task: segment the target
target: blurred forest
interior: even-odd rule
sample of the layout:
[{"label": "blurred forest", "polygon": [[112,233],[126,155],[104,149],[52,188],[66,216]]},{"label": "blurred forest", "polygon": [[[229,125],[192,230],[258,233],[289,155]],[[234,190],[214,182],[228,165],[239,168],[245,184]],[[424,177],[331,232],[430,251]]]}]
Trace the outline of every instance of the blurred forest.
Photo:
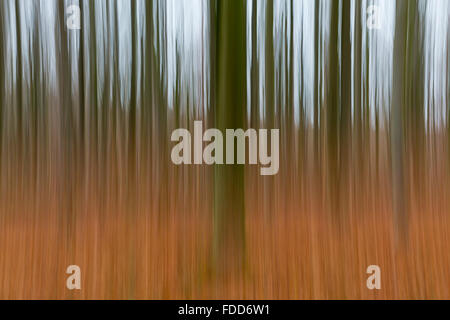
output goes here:
[{"label": "blurred forest", "polygon": [[[450,1],[444,0],[146,0],[0,0],[0,298],[64,299],[144,299],[239,298],[262,299],[376,299],[421,298],[450,299],[450,88],[449,79]],[[280,128],[280,170],[276,176],[261,176],[256,165],[175,166],[170,159],[172,130],[179,128],[193,129],[194,120],[202,120],[204,128]],[[82,272],[82,290],[66,290],[67,265],[79,265]],[[382,290],[367,290],[368,265],[380,265]],[[68,6],[80,7],[80,30],[67,29]],[[368,27],[372,5],[378,10],[379,28]]]}]

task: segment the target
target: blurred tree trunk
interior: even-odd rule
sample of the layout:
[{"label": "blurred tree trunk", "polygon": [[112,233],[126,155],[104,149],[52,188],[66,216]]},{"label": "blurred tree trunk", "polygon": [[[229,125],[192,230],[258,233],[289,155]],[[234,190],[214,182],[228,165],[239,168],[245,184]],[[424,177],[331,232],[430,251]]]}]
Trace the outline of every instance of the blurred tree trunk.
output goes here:
[{"label": "blurred tree trunk", "polygon": [[[20,12],[20,0],[15,0],[15,10],[17,42],[17,55],[16,59],[17,63],[16,97],[17,101],[17,139],[18,143],[16,145],[18,149],[17,158],[19,166],[23,164],[23,92],[23,65],[22,32]],[[19,178],[19,185],[22,180],[23,179]],[[21,178],[21,173],[19,173],[19,177]]]},{"label": "blurred tree trunk", "polygon": [[[80,178],[84,180],[85,168],[85,151],[86,145],[85,140],[85,39],[86,37],[85,32],[85,28],[80,28],[79,49],[78,67],[78,71],[79,109],[79,135],[80,133],[79,142],[78,152],[79,158],[79,171],[81,175]],[[80,2],[80,21],[83,26],[84,23],[84,10],[86,10],[85,2],[82,0]]]},{"label": "blurred tree trunk", "polygon": [[371,58],[370,41],[370,33],[374,31],[365,27],[364,50],[364,59],[363,64],[364,68],[363,75],[363,89],[362,122],[362,146],[364,151],[363,154],[362,169],[363,175],[361,178],[361,185],[367,194],[367,198],[363,198],[363,201],[369,201],[370,193],[370,185],[371,179],[370,175],[371,167],[371,155],[370,157],[371,150],[370,127],[369,119],[370,115],[370,95],[369,97],[370,89],[370,62]]},{"label": "blurred tree trunk", "polygon": [[210,105],[209,126],[213,127],[215,121],[216,97],[216,90],[217,92],[216,83],[217,83],[216,76],[217,70],[216,55],[217,45],[216,41],[217,37],[217,0],[208,0],[209,18],[209,25],[210,33],[209,31],[210,59]]},{"label": "blurred tree trunk", "polygon": [[[113,76],[112,93],[112,100],[111,131],[111,143],[112,157],[111,161],[112,165],[112,171],[115,172],[121,170],[119,160],[120,147],[118,141],[118,135],[120,122],[118,118],[121,110],[120,87],[119,56],[119,27],[117,2],[114,1],[114,10],[113,21],[114,29],[113,33],[114,35],[114,44],[113,48],[114,58]],[[112,174],[111,178],[114,179],[113,185],[116,186],[120,184],[119,175],[117,174]],[[114,193],[113,198],[117,201],[119,194],[118,188],[114,188]]]},{"label": "blurred tree trunk", "polygon": [[161,25],[162,42],[158,51],[160,56],[161,74],[159,80],[160,85],[159,92],[159,106],[160,110],[158,123],[162,126],[158,130],[160,134],[161,158],[161,167],[160,171],[162,180],[161,181],[162,201],[160,201],[160,216],[166,218],[169,207],[169,175],[167,163],[170,161],[168,157],[169,151],[167,141],[169,141],[168,136],[167,116],[168,104],[168,98],[166,89],[168,69],[167,52],[167,30],[168,32],[167,23],[167,1],[162,0],[161,6],[162,26]]},{"label": "blurred tree trunk", "polygon": [[289,88],[288,93],[289,91],[288,114],[288,132],[290,141],[294,133],[292,129],[295,123],[294,120],[295,116],[294,115],[294,99],[295,95],[294,84],[294,71],[295,73],[294,64],[295,59],[294,54],[294,1],[292,0],[290,2],[290,32],[289,45],[290,43],[289,52],[289,79],[288,84]]},{"label": "blurred tree trunk", "polygon": [[340,137],[339,146],[339,174],[340,194],[338,200],[340,202],[338,206],[339,214],[341,218],[343,213],[349,213],[349,185],[351,145],[351,126],[352,90],[351,86],[352,82],[351,39],[350,27],[351,19],[351,7],[350,0],[342,0],[342,23],[341,44],[341,63],[340,100],[340,126],[339,133]]},{"label": "blurred tree trunk", "polygon": [[153,84],[152,77],[154,66],[154,62],[153,55],[154,51],[153,40],[153,1],[146,1],[145,6],[145,51],[144,64],[145,68],[143,77],[145,82],[144,86],[141,124],[143,147],[143,153],[147,156],[144,160],[143,165],[147,168],[150,175],[150,180],[149,187],[152,187],[151,178],[152,180],[152,165],[147,163],[147,159],[152,159],[152,144],[153,134],[152,130],[153,126],[152,122],[153,108]]},{"label": "blurred tree trunk", "polygon": [[[295,135],[295,109],[294,105],[295,101],[294,78],[295,69],[294,42],[294,1],[292,0],[290,2],[290,26],[289,49],[289,66],[288,93],[289,98],[287,106],[288,110],[287,115],[287,119],[288,145],[292,145]],[[292,162],[292,150],[289,148],[291,154],[290,157]]]},{"label": "blurred tree trunk", "polygon": [[[260,127],[259,94],[259,61],[258,52],[259,54],[258,45],[258,0],[252,0],[251,25],[251,51],[252,59],[251,57],[250,75],[251,79],[250,86],[251,86],[250,91],[251,96],[250,103],[250,115],[249,120],[250,128],[256,129]],[[248,199],[255,204],[254,210],[259,210],[260,189],[260,185],[254,182],[257,178],[259,174],[259,168],[254,166],[248,167],[249,173],[249,180],[252,181],[252,186],[254,190]]]},{"label": "blurred tree trunk", "polygon": [[266,0],[266,40],[265,47],[266,53],[265,62],[265,80],[266,104],[265,109],[266,119],[265,119],[267,129],[271,129],[274,128],[275,115],[274,113],[275,109],[274,92],[274,66],[275,64],[273,32],[274,21],[274,5],[273,0]]},{"label": "blurred tree trunk", "polygon": [[252,17],[251,28],[252,42],[252,46],[251,75],[251,104],[250,127],[253,128],[257,128],[258,126],[259,101],[258,97],[259,93],[259,67],[257,41],[257,35],[258,37],[257,28],[257,0],[252,0]]},{"label": "blurred tree trunk", "polygon": [[97,44],[96,21],[96,8],[95,1],[88,1],[89,5],[89,28],[90,34],[89,38],[90,42],[89,47],[89,71],[90,79],[89,83],[90,89],[89,94],[90,98],[89,109],[89,138],[90,143],[89,150],[90,158],[88,159],[89,167],[89,175],[95,176],[92,186],[96,193],[98,189],[98,168],[99,164],[98,149],[98,95],[98,82],[97,59]]},{"label": "blurred tree trunk", "polygon": [[392,173],[393,203],[394,219],[395,231],[397,242],[406,240],[407,220],[407,215],[405,203],[404,190],[403,147],[403,126],[402,111],[404,107],[404,88],[405,62],[404,58],[406,51],[407,12],[409,4],[409,0],[397,0],[396,7],[393,67],[393,93],[391,109],[391,151]]},{"label": "blurred tree trunk", "polygon": [[129,147],[128,151],[129,171],[129,182],[131,188],[135,188],[136,178],[136,131],[137,103],[138,81],[138,36],[137,5],[136,1],[131,1],[131,20],[132,26],[131,49],[132,53],[131,64],[131,86],[130,93],[129,116]]},{"label": "blurred tree trunk", "polygon": [[158,137],[159,153],[160,154],[157,167],[158,168],[159,178],[158,212],[161,219],[167,219],[168,197],[168,156],[167,143],[168,139],[167,124],[167,95],[165,89],[165,82],[167,79],[167,43],[166,39],[167,25],[166,13],[167,7],[167,1],[156,1],[156,10],[157,18],[155,40],[156,38],[156,52],[154,56],[154,64],[152,68],[153,74],[153,84],[155,87],[155,94],[156,128],[156,136]]},{"label": "blurred tree trunk", "polygon": [[66,231],[68,254],[72,256],[75,243],[75,238],[73,236],[75,228],[75,222],[76,216],[74,206],[74,200],[73,196],[74,190],[73,176],[74,168],[73,163],[74,153],[74,126],[73,119],[72,96],[71,68],[69,50],[69,44],[68,31],[66,27],[65,10],[65,1],[58,1],[59,45],[58,77],[60,112],[61,144],[60,148],[62,153],[61,161],[62,165],[62,174],[63,178],[61,182],[62,201],[61,199],[62,215],[61,224]]},{"label": "blurred tree trunk", "polygon": [[[355,168],[354,185],[355,189],[354,193],[355,197],[361,197],[361,190],[360,186],[361,181],[364,177],[364,173],[362,169],[364,160],[363,155],[364,150],[362,132],[362,113],[361,90],[362,76],[361,78],[362,48],[362,32],[363,30],[361,16],[361,1],[355,1],[355,33],[354,56],[354,124],[355,132],[354,130],[355,144],[355,154],[356,158],[354,162]],[[362,201],[355,199],[354,197],[354,203],[358,211],[363,208],[359,205]]]},{"label": "blurred tree trunk", "polygon": [[103,61],[103,83],[101,95],[100,112],[100,144],[98,147],[100,150],[100,161],[101,165],[98,169],[100,176],[101,185],[100,188],[100,201],[102,206],[106,208],[108,181],[109,177],[107,172],[109,163],[111,159],[108,153],[108,146],[110,137],[108,120],[110,112],[111,79],[113,62],[111,58],[111,54],[113,50],[112,45],[111,4],[111,1],[105,1],[103,11],[104,16],[103,21],[104,19],[103,27],[105,31],[103,33],[103,46],[104,50]]},{"label": "blurred tree trunk", "polygon": [[128,294],[130,298],[133,298],[135,293],[136,279],[136,239],[134,236],[136,232],[137,200],[138,202],[137,191],[137,141],[137,130],[136,126],[137,120],[137,110],[138,78],[138,61],[139,57],[138,40],[138,36],[137,1],[131,1],[131,79],[128,124],[128,174],[127,183],[128,181],[127,210],[126,217],[127,221],[128,243],[129,279],[130,285]]},{"label": "blurred tree trunk", "polygon": [[314,15],[315,13],[314,26],[314,120],[313,132],[314,150],[314,174],[316,181],[316,200],[321,200],[322,195],[321,191],[322,187],[321,184],[321,167],[320,144],[320,108],[322,100],[321,97],[321,88],[319,84],[320,77],[320,69],[321,53],[320,48],[321,30],[320,7],[320,1],[315,1]]},{"label": "blurred tree trunk", "polygon": [[328,55],[329,57],[329,77],[327,87],[327,138],[328,160],[328,188],[329,209],[331,214],[334,218],[338,218],[339,198],[338,179],[339,175],[338,168],[339,159],[338,155],[339,131],[340,96],[339,87],[340,80],[339,67],[339,1],[332,1],[331,5],[330,22],[330,34]]},{"label": "blurred tree trunk", "polygon": [[[450,79],[449,81],[450,75],[450,42],[447,42],[447,53],[446,68],[447,72],[446,81],[446,85],[443,87],[447,88],[447,93],[445,97],[444,98],[446,102],[446,111],[445,109],[447,116],[447,138],[448,142],[447,142],[449,166],[450,164]],[[447,37],[450,37],[450,22],[448,25],[447,33]]]},{"label": "blurred tree trunk", "polygon": [[[275,86],[275,77],[274,72],[275,66],[274,43],[274,4],[273,0],[266,0],[266,19],[265,42],[265,104],[264,121],[266,130],[275,128],[275,92],[274,94]],[[273,200],[274,186],[274,176],[267,176],[264,180],[264,212],[266,216],[273,215],[275,206]],[[268,144],[268,150],[271,150],[271,140]]]},{"label": "blurred tree trunk", "polygon": [[40,2],[35,3],[33,20],[34,24],[33,50],[32,73],[32,79],[30,85],[32,103],[31,104],[32,134],[31,138],[32,160],[31,158],[32,166],[32,185],[33,195],[36,196],[36,192],[38,189],[37,183],[38,169],[37,167],[38,163],[38,142],[39,144],[38,135],[38,109],[40,105],[42,105],[41,97],[42,93],[41,68],[41,41],[40,18]]},{"label": "blurred tree trunk", "polygon": [[409,161],[412,161],[412,177],[411,181],[413,185],[414,198],[417,202],[418,208],[421,212],[424,210],[423,195],[425,159],[425,116],[424,93],[426,89],[424,78],[425,71],[424,32],[424,26],[419,8],[419,1],[415,0],[411,0],[408,5],[407,32],[407,36],[408,40],[405,54],[408,58],[406,71],[407,73],[405,85],[407,89],[406,95],[407,99],[405,106],[408,116],[409,133],[408,144],[412,151],[412,156]]},{"label": "blurred tree trunk", "polygon": [[[217,4],[217,49],[216,53],[217,69],[217,95],[215,120],[217,128],[223,132],[228,128],[245,128],[246,74],[246,3],[240,0],[219,0]],[[245,215],[244,192],[244,165],[233,164],[233,165],[215,165],[214,210],[215,214],[214,223],[216,271],[221,275],[225,272],[237,275],[241,274],[244,262]],[[224,160],[226,157],[226,152],[224,152]]]},{"label": "blurred tree trunk", "polygon": [[[286,165],[287,167],[291,164],[296,162],[297,157],[302,157],[306,158],[306,153],[301,154],[301,149],[297,153],[294,148],[288,147],[295,143],[296,137],[295,110],[295,100],[294,77],[295,70],[294,31],[294,1],[291,0],[289,7],[290,10],[289,15],[290,24],[289,31],[289,65],[286,60],[286,67],[288,75],[288,97],[286,121],[287,141],[286,149],[288,150],[286,157],[287,161]],[[285,191],[287,195],[286,200],[288,206],[288,212],[294,212],[295,208],[292,195],[296,194],[289,191],[292,187],[295,191],[295,175],[291,175],[286,169],[286,174],[285,176],[288,182]],[[298,167],[298,173],[303,174],[304,167]],[[303,184],[299,187],[303,188]]]},{"label": "blurred tree trunk", "polygon": [[[73,155],[73,116],[71,86],[71,68],[69,52],[69,45],[68,32],[66,27],[65,10],[65,1],[58,1],[59,33],[59,45],[60,53],[59,57],[58,74],[60,95],[61,113],[61,128],[63,135],[62,143],[63,157],[63,163],[67,164],[66,174],[70,175]],[[67,176],[65,181],[72,181],[69,176]]]},{"label": "blurred tree trunk", "polygon": [[5,91],[5,77],[3,76],[5,73],[4,49],[6,41],[5,40],[5,23],[4,2],[1,2],[0,5],[0,76],[0,134],[0,175],[2,171],[2,167],[3,159],[2,157],[3,153],[3,127],[4,107],[5,103],[4,96],[6,96]]}]

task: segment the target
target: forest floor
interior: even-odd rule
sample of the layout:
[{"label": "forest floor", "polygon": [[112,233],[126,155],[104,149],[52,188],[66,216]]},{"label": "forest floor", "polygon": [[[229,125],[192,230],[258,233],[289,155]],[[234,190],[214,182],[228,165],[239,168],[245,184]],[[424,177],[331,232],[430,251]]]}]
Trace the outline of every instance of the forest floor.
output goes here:
[{"label": "forest floor", "polygon": [[[437,214],[411,215],[406,244],[403,248],[395,244],[391,215],[372,212],[359,217],[349,217],[340,230],[322,218],[314,218],[307,214],[266,218],[253,217],[249,214],[246,221],[246,240],[245,267],[240,277],[231,277],[218,281],[212,276],[211,219],[167,219],[163,221],[138,217],[132,223],[127,217],[119,216],[106,218],[99,215],[91,215],[76,219],[71,230],[66,229],[51,215],[44,219],[7,219],[0,226],[0,299],[226,299],[440,299],[450,299],[449,217]],[[81,267],[81,290],[67,290],[65,269],[73,263]],[[381,269],[381,290],[369,290],[366,286],[368,265],[378,265]]]}]

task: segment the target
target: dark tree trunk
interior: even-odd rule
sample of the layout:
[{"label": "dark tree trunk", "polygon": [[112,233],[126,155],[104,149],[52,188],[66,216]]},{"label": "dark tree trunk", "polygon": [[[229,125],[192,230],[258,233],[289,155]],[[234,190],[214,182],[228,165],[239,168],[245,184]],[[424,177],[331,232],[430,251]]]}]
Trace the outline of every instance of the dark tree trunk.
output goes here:
[{"label": "dark tree trunk", "polygon": [[397,0],[396,5],[396,19],[394,43],[394,48],[393,93],[391,109],[391,151],[392,173],[393,203],[394,221],[397,243],[402,242],[406,239],[407,221],[407,216],[404,192],[403,144],[403,123],[404,89],[404,76],[405,72],[404,65],[404,58],[406,51],[406,29],[408,4],[409,0]]},{"label": "dark tree trunk", "polygon": [[[228,128],[243,128],[245,124],[246,80],[246,17],[245,2],[238,0],[219,0],[217,10],[218,21],[217,26],[217,49],[216,53],[217,69],[217,96],[215,117],[216,127],[223,132]],[[235,165],[216,165],[215,170],[214,222],[216,269],[221,275],[225,272],[238,275],[242,272],[244,261],[245,217],[244,192],[244,165],[233,164]]]}]

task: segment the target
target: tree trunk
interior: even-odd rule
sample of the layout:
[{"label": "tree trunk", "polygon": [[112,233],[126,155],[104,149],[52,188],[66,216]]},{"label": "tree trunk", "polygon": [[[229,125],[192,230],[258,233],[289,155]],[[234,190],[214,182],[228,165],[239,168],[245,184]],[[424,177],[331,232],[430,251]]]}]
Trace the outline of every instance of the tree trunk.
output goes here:
[{"label": "tree trunk", "polygon": [[398,243],[406,240],[407,220],[407,215],[405,203],[404,192],[403,149],[403,126],[402,113],[404,101],[404,83],[405,63],[404,58],[406,47],[406,30],[407,16],[408,0],[397,0],[396,5],[396,19],[394,45],[393,95],[391,109],[391,150],[392,172],[393,204],[395,234]]},{"label": "tree trunk", "polygon": [[[274,74],[275,64],[273,32],[274,22],[274,4],[273,0],[266,0],[266,11],[265,56],[265,110],[264,114],[265,118],[264,121],[266,130],[275,128],[275,95],[274,91],[275,83],[275,78]],[[274,176],[267,176],[264,182],[264,212],[266,216],[271,216],[274,212],[274,203],[273,199],[274,185]],[[270,144],[268,144],[269,151],[271,148]]]},{"label": "tree trunk", "polygon": [[257,0],[252,0],[252,22],[251,26],[252,42],[252,48],[251,73],[251,104],[250,127],[253,128],[258,128],[258,117],[259,109],[258,111],[259,103],[258,105],[259,99],[258,100],[259,92],[259,65],[258,61],[257,38]]},{"label": "tree trunk", "polygon": [[5,103],[4,98],[5,94],[4,89],[5,85],[4,84],[5,80],[4,73],[5,66],[4,57],[4,45],[5,41],[4,32],[5,25],[4,23],[5,19],[4,8],[4,2],[1,2],[0,5],[0,76],[0,92],[0,175],[2,170],[2,161],[3,133],[3,125],[4,107]]},{"label": "tree trunk", "polygon": [[[15,3],[16,25],[17,41],[17,81],[16,91],[17,101],[17,131],[18,133],[17,138],[18,158],[18,164],[21,165],[23,164],[23,87],[23,64],[22,57],[23,53],[22,42],[22,33],[20,11],[20,1],[16,0]],[[19,173],[19,177],[22,175]],[[22,170],[19,171],[22,172]],[[21,181],[21,179],[18,180]]]},{"label": "tree trunk", "polygon": [[[217,96],[215,117],[216,127],[223,132],[228,128],[243,128],[245,124],[246,80],[246,7],[245,2],[238,0],[219,0],[217,10],[218,21],[217,26],[217,49],[216,53],[217,69]],[[244,165],[233,164],[235,165],[215,165],[214,208],[214,222],[216,269],[221,275],[225,272],[229,274],[238,275],[242,272],[244,261],[245,213],[244,194]]]},{"label": "tree trunk", "polygon": [[338,185],[339,169],[338,164],[339,158],[338,154],[339,150],[338,146],[339,140],[339,129],[340,99],[339,84],[340,82],[339,67],[339,1],[332,1],[331,6],[330,36],[329,43],[329,73],[327,101],[327,131],[328,165],[328,175],[329,179],[328,186],[329,210],[333,218],[338,218],[339,198]]},{"label": "tree trunk", "polygon": [[340,115],[339,168],[339,188],[340,194],[338,198],[340,202],[338,208],[340,217],[345,218],[341,215],[349,212],[349,180],[349,175],[351,148],[351,103],[352,99],[351,94],[351,73],[352,69],[351,52],[351,36],[350,32],[351,10],[350,0],[342,0],[342,22],[341,45],[341,64],[340,99]]}]

